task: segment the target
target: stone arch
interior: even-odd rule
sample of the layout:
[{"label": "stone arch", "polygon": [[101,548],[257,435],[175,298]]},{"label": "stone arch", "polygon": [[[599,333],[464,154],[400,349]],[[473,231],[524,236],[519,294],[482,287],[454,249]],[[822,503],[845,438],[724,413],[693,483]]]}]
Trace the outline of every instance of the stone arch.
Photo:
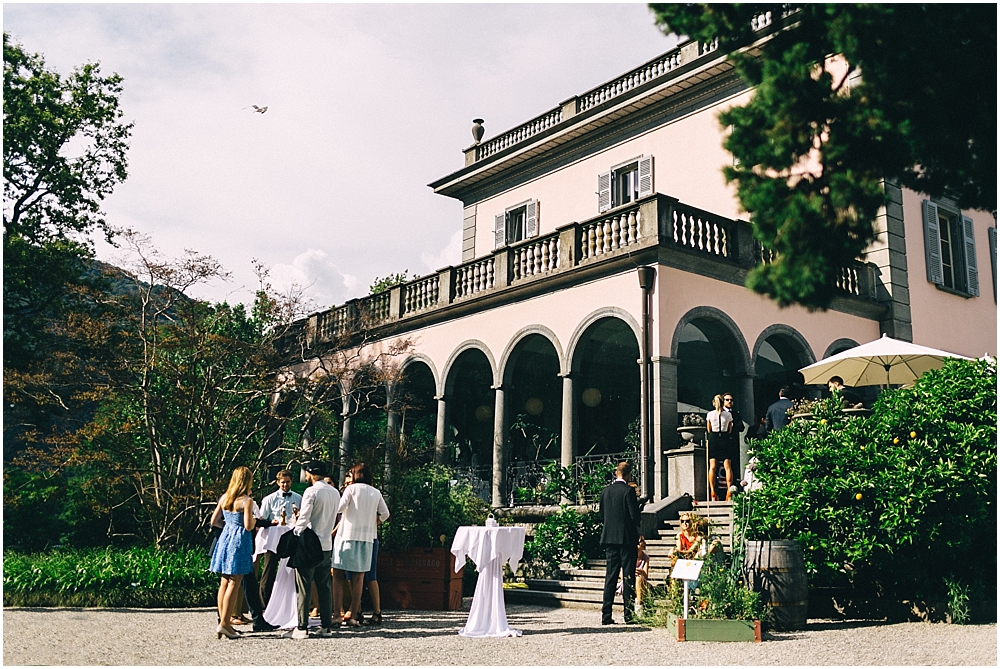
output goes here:
[{"label": "stone arch", "polygon": [[764,329],[757,338],[751,358],[750,372],[755,373],[759,353],[762,346],[770,337],[778,335],[792,342],[798,349],[801,366],[806,366],[817,361],[810,345],[803,335],[794,328],[784,324],[773,324]]},{"label": "stone arch", "polygon": [[677,399],[679,412],[704,412],[712,409],[712,400],[715,395],[724,392],[738,393],[740,410],[750,413],[752,406],[748,401],[750,393],[745,387],[751,369],[749,350],[741,330],[732,318],[718,308],[701,305],[690,310],[679,319],[675,328],[671,344],[671,357],[677,361]]},{"label": "stone arch", "polygon": [[823,355],[823,359],[825,359],[842,352],[859,346],[857,342],[848,338],[841,338],[832,342],[826,349]]},{"label": "stone arch", "polygon": [[432,359],[424,353],[413,353],[406,358],[400,367],[400,372],[404,373],[409,366],[415,363],[424,363],[429,369],[434,380],[435,389],[438,393],[443,384],[442,380]]},{"label": "stone arch", "polygon": [[618,307],[611,306],[599,309],[587,315],[577,326],[570,338],[561,373],[566,374],[577,370],[573,368],[579,363],[575,360],[578,346],[584,334],[591,325],[604,318],[617,318],[630,327],[641,349],[642,334],[640,325],[630,313]]},{"label": "stone arch", "polygon": [[685,326],[696,320],[708,320],[716,322],[727,330],[737,343],[738,353],[742,363],[742,369],[736,371],[747,375],[750,371],[750,351],[742,332],[736,322],[724,312],[718,308],[706,306],[699,306],[690,310],[679,319],[675,327],[671,343],[671,358],[678,358],[681,335]]},{"label": "stone arch", "polygon": [[[585,456],[592,455],[618,454],[627,449],[634,428],[638,437],[637,422],[640,416],[641,402],[641,335],[634,320],[621,317],[620,310],[603,309],[585,319],[583,327],[575,335],[574,347],[568,355],[568,363],[571,369],[570,382],[564,383],[564,409],[567,405],[565,393],[569,389],[572,393],[569,405],[572,409],[573,451]],[[563,433],[571,426],[564,422]]]},{"label": "stone arch", "polygon": [[547,327],[540,325],[529,325],[516,332],[506,347],[500,359],[500,364],[495,370],[495,385],[502,385],[507,375],[507,366],[515,349],[522,340],[533,334],[541,335],[549,341],[554,348],[559,361],[559,368],[562,373],[568,368],[562,346],[555,334]]},{"label": "stone arch", "polygon": [[488,346],[480,340],[475,339],[471,339],[463,342],[457,346],[449,357],[444,366],[442,375],[438,377],[439,383],[437,391],[439,396],[444,396],[451,393],[453,383],[452,372],[455,363],[461,354],[470,349],[476,349],[483,353],[486,357],[490,365],[492,375],[495,383],[498,373],[498,368],[493,355]]}]

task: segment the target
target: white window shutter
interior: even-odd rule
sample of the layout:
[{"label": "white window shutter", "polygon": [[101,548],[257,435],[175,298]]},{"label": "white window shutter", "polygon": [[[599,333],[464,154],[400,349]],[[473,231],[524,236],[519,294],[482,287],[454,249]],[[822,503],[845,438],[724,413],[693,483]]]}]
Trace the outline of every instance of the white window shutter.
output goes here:
[{"label": "white window shutter", "polygon": [[539,235],[539,212],[540,208],[538,200],[531,200],[526,204],[525,223],[525,232],[524,237],[528,239]]},{"label": "white window shutter", "polygon": [[603,213],[611,208],[611,171],[599,175],[598,179],[599,213]]},{"label": "white window shutter", "polygon": [[639,159],[638,164],[638,198],[643,198],[654,194],[653,179],[653,156],[644,156]]},{"label": "white window shutter", "polygon": [[497,214],[495,217],[495,248],[500,248],[506,244],[506,214]]},{"label": "white window shutter", "polygon": [[929,282],[939,285],[943,285],[943,273],[941,259],[941,251],[940,234],[937,205],[925,199],[923,203],[923,214],[927,278]]},{"label": "white window shutter", "polygon": [[997,227],[990,227],[988,230],[988,235],[990,251],[995,302],[997,299]]},{"label": "white window shutter", "polygon": [[979,296],[978,267],[977,268],[976,249],[974,231],[974,224],[972,219],[968,217],[962,216],[964,239],[965,263],[967,276],[966,287],[968,294],[972,296]]}]

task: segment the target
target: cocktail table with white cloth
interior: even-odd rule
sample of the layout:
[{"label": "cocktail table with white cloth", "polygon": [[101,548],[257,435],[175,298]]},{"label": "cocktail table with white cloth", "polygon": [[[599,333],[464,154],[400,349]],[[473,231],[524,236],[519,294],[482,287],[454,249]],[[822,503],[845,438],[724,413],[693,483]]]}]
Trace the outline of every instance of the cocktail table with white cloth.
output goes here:
[{"label": "cocktail table with white cloth", "polygon": [[[294,570],[287,566],[288,558],[282,558],[278,566],[270,599],[264,612],[264,618],[266,622],[281,629],[292,629],[298,626],[297,597]],[[277,525],[259,529],[255,541],[254,558],[267,551],[276,552],[280,539],[284,534],[293,529],[292,525]]]},{"label": "cocktail table with white cloth", "polygon": [[520,636],[522,631],[510,629],[507,621],[503,590],[503,564],[508,563],[515,572],[522,557],[525,538],[525,529],[517,527],[481,526],[464,526],[458,528],[451,550],[455,557],[456,572],[464,566],[466,556],[473,560],[479,575],[467,623],[458,634],[468,637],[497,637]]}]

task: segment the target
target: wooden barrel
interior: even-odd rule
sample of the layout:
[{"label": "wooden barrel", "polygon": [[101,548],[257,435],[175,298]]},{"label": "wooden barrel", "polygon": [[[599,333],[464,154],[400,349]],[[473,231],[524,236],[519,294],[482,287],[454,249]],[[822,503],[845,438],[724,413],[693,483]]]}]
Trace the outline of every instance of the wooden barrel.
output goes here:
[{"label": "wooden barrel", "polygon": [[755,590],[763,593],[771,608],[774,627],[779,630],[799,630],[805,628],[808,604],[808,582],[801,547],[797,541],[776,540],[772,541],[748,541],[746,546],[745,565],[749,581]]}]

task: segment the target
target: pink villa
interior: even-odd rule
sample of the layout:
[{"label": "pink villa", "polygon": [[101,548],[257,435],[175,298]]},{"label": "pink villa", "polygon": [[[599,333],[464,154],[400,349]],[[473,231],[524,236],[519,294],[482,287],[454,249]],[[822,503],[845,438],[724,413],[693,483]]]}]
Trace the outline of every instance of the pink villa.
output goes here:
[{"label": "pink villa", "polygon": [[[989,211],[963,211],[947,199],[933,200],[885,181],[887,204],[876,220],[879,236],[863,260],[843,269],[840,294],[827,311],[811,313],[801,307],[781,308],[743,287],[748,269],[766,260],[720,171],[734,159],[723,148],[718,113],[752,96],[719,49],[691,41],[485,141],[480,120],[460,168],[430,184],[435,193],[460,200],[464,205],[462,263],[311,316],[294,330],[294,372],[312,374],[324,356],[336,355],[336,338],[364,314],[370,326],[364,348],[380,350],[405,337],[413,343],[396,361],[403,373],[387,387],[390,432],[404,429],[391,401],[404,388],[436,413],[435,458],[458,467],[496,508],[517,503],[512,491],[548,461],[565,465],[618,457],[633,444],[644,495],[655,502],[684,492],[705,499],[704,451],[678,437],[683,415],[710,408],[713,395],[730,391],[747,423],[762,415],[782,385],[797,382],[800,367],[884,335],[969,356],[997,355],[996,221]],[[351,420],[345,411],[340,456],[350,459]],[[345,406],[351,406],[351,378],[340,378]],[[762,41],[776,27],[762,26]]]}]

